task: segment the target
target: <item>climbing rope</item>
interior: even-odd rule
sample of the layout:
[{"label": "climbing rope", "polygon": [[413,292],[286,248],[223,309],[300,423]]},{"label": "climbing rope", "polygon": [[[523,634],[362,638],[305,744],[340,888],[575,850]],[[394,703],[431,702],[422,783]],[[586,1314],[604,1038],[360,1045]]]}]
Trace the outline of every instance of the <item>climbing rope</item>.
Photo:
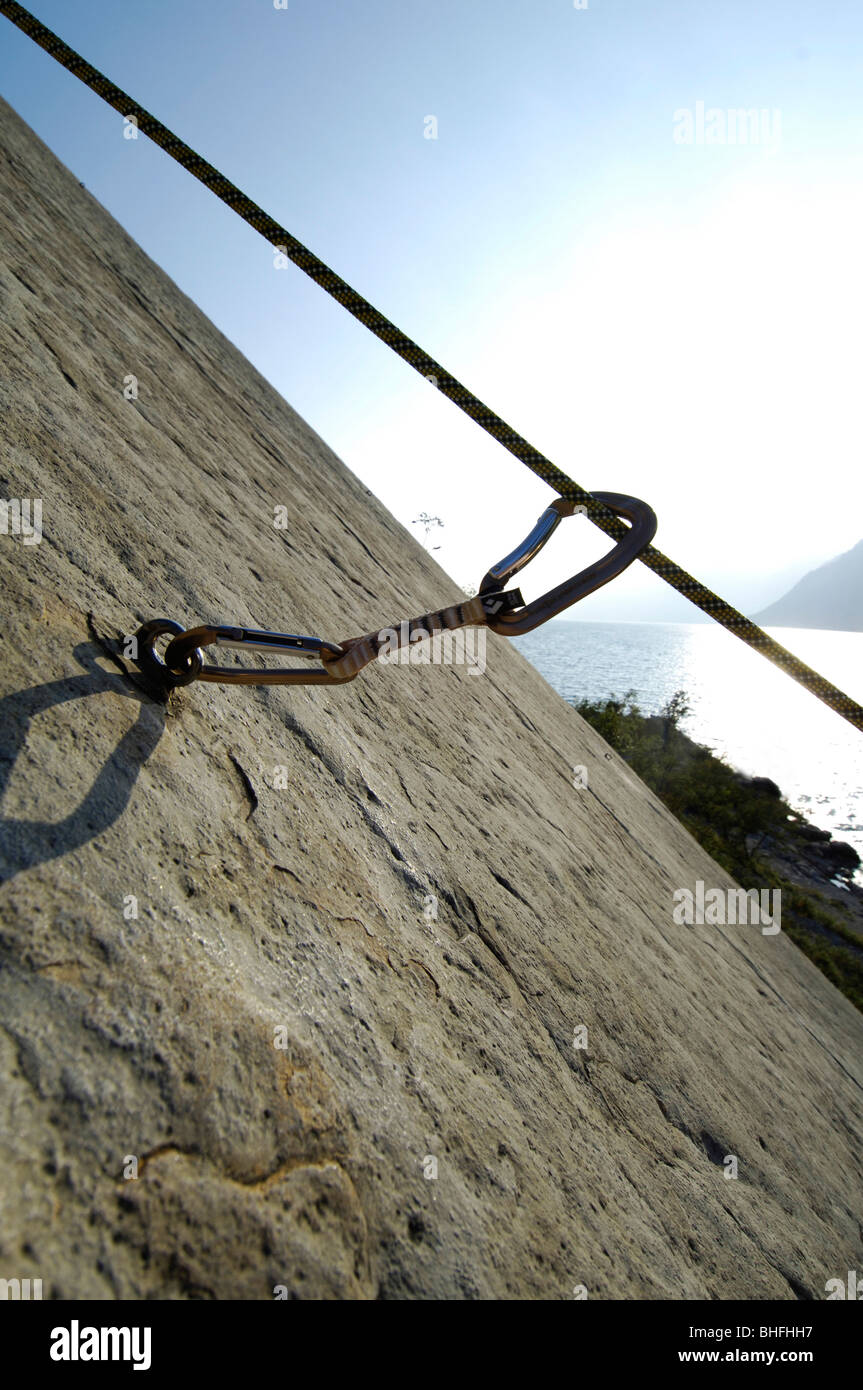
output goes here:
[{"label": "climbing rope", "polygon": [[[516,457],[566,499],[584,508],[593,523],[617,542],[631,533],[608,505],[573,481],[410,339],[276,221],[192,149],[20,5],[9,0],[0,0],[0,12],[60,63],[154,141],[284,254],[409,364]],[[775,641],[758,626],[653,546],[648,544],[637,558],[687,599],[786,672],[854,726],[863,732],[863,707]]]}]

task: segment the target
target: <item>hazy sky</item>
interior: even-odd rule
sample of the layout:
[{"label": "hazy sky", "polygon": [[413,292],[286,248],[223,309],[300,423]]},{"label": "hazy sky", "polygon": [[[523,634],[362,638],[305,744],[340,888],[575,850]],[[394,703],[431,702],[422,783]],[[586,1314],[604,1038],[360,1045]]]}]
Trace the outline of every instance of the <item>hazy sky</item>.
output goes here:
[{"label": "hazy sky", "polygon": [[[810,567],[850,547],[863,536],[860,399],[863,218],[863,5],[860,0],[591,0],[580,10],[569,0],[292,0],[278,11],[271,0],[33,0],[29,9],[231,178],[580,484],[644,496],[659,514],[659,547],[748,612],[773,599]],[[461,584],[472,584],[526,533],[553,493],[292,266],[277,270],[268,244],[145,138],[124,140],[122,119],[0,16],[0,91],[76,175],[406,525],[423,511],[442,517],[437,558]],[[697,612],[639,565],[567,616],[693,618]],[[528,598],[597,556],[609,544],[585,519],[567,521],[522,586]],[[729,111],[757,112],[743,146]]]}]

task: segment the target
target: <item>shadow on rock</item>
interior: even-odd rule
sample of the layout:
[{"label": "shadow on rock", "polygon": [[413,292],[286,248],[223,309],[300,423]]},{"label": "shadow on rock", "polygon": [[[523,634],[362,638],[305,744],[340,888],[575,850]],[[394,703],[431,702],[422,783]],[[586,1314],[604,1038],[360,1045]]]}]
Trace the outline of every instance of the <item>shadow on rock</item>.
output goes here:
[{"label": "shadow on rock", "polygon": [[[127,676],[105,670],[96,663],[97,656],[104,654],[95,643],[85,642],[74,648],[74,655],[84,673],[11,693],[0,700],[0,882],[7,881],[21,871],[59,857],[91,841],[117,821],[127,806],[139,772],[158,744],[165,727],[165,710]],[[25,747],[32,719],[43,712],[67,702],[107,693],[137,700],[141,707],[135,725],[121,738],[77,808],[64,819],[54,822],[9,818],[2,811],[3,797],[19,755]]]}]

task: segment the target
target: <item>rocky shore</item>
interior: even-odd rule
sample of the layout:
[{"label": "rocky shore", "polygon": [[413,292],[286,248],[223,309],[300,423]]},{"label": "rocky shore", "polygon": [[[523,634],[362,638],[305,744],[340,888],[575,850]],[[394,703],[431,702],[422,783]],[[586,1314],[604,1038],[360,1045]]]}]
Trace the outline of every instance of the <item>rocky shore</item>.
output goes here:
[{"label": "rocky shore", "polygon": [[578,711],[611,743],[691,832],[747,888],[755,883],[782,894],[783,926],[792,939],[859,1009],[863,1009],[863,888],[860,884],[860,858],[854,847],[813,824],[790,807],[773,779],[741,773],[707,748],[688,737],[681,728],[687,709],[685,692],[680,691],[658,715],[644,715],[631,693],[621,698],[577,704]]}]

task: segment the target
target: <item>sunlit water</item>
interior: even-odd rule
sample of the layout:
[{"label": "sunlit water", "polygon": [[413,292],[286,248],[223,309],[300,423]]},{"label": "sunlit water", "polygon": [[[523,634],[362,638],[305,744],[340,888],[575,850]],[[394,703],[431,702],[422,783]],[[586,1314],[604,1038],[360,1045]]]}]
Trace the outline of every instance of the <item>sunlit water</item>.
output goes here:
[{"label": "sunlit water", "polygon": [[[863,735],[775,666],[724,629],[714,624],[635,624],[554,621],[515,641],[517,646],[567,701],[620,696],[634,688],[638,705],[645,713],[655,713],[680,688],[686,692],[692,711],[681,727],[693,738],[724,755],[731,764],[748,774],[772,777],[795,808],[863,853]],[[769,630],[772,637],[857,701],[863,704],[863,633],[780,628]]]}]

